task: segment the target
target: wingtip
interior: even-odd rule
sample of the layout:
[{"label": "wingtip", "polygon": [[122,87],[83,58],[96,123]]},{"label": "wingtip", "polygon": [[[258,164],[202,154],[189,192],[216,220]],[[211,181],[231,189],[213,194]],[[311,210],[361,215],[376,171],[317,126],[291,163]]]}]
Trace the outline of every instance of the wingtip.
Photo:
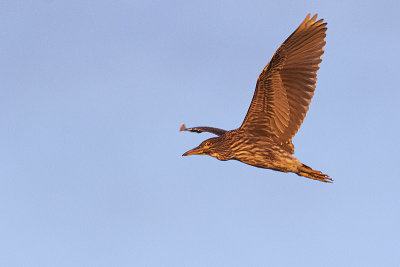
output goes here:
[{"label": "wingtip", "polygon": [[318,13],[315,13],[315,14],[311,16],[311,13],[308,13],[306,17],[303,21],[298,28],[299,29],[301,29],[312,26],[312,25],[321,26],[321,24],[323,28],[326,28],[327,23],[324,23],[324,18],[318,19]]},{"label": "wingtip", "polygon": [[300,28],[306,27],[307,24],[314,19],[315,15],[311,18],[311,13],[308,13],[306,17],[302,22],[299,27]]},{"label": "wingtip", "polygon": [[305,21],[310,21],[315,22],[317,20],[318,14],[319,13],[315,13],[315,14],[311,16],[311,12],[307,13],[307,15],[305,19]]},{"label": "wingtip", "polygon": [[318,16],[317,12],[315,15],[314,13],[314,15],[311,19],[312,22],[315,22]]},{"label": "wingtip", "polygon": [[181,125],[179,131],[185,131],[186,129],[186,127],[184,123],[182,124]]}]

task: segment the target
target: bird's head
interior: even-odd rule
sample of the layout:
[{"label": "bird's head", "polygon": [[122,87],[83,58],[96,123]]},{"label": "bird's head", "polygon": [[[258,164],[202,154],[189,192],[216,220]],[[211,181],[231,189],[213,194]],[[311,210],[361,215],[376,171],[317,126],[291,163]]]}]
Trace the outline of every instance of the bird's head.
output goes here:
[{"label": "bird's head", "polygon": [[216,158],[220,160],[226,160],[230,159],[227,154],[228,154],[228,150],[224,147],[224,140],[220,137],[216,137],[205,140],[199,146],[188,151],[181,156],[198,155],[209,155]]}]

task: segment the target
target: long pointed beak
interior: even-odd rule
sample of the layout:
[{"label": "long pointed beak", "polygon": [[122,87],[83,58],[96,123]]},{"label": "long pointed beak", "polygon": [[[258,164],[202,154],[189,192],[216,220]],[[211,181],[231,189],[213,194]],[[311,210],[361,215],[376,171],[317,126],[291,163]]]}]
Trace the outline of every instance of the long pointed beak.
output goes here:
[{"label": "long pointed beak", "polygon": [[197,155],[200,155],[204,154],[202,149],[198,147],[194,148],[188,151],[181,156]]}]

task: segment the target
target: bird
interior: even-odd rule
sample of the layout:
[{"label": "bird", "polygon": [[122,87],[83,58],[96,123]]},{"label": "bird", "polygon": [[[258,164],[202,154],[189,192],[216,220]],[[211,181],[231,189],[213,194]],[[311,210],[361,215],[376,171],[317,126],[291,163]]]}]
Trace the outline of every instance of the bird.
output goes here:
[{"label": "bird", "polygon": [[294,155],[294,147],[292,139],[299,129],[308,111],[316,87],[317,75],[324,51],[327,23],[322,19],[317,20],[317,13],[312,18],[309,13],[299,26],[281,45],[258,77],[254,94],[248,111],[240,127],[234,130],[227,131],[222,129],[211,127],[196,127],[186,128],[185,124],[181,125],[180,130],[200,133],[208,132],[217,136],[204,141],[198,146],[186,152],[181,156],[196,155],[209,155],[222,161],[231,160],[237,160],[246,164],[261,168],[269,169],[286,173],[290,172],[308,178],[327,183],[334,182],[331,177],[302,163]]}]

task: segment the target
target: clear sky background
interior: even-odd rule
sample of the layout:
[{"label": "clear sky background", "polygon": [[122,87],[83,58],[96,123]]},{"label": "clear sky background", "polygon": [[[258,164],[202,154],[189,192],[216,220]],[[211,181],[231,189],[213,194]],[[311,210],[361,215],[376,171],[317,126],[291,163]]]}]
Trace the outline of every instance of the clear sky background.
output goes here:
[{"label": "clear sky background", "polygon": [[[17,1],[0,2],[0,266],[400,266],[400,191],[399,120],[400,1],[81,1]],[[209,125],[229,130],[240,126],[250,103],[258,75],[281,43],[296,29],[308,12],[317,13],[328,22],[327,42],[318,78],[316,93],[305,121],[294,140],[296,156],[304,163],[329,174],[336,181],[331,185],[296,176],[253,167],[234,161],[222,162],[207,156],[180,157],[183,153],[213,135],[178,132],[181,123],[191,126]]]}]

